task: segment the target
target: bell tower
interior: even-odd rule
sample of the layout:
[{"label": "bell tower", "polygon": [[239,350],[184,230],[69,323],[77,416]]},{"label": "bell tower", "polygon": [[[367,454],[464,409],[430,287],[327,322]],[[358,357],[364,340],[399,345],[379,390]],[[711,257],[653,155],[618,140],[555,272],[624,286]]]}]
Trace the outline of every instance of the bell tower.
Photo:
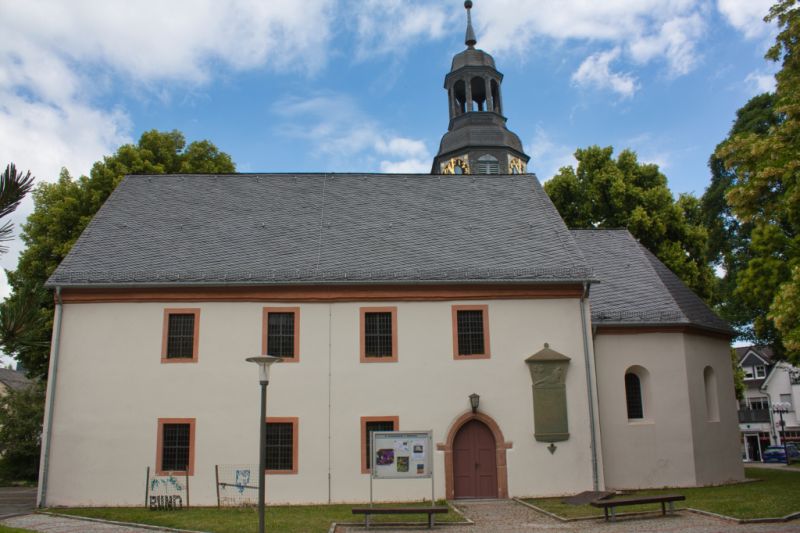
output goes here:
[{"label": "bell tower", "polygon": [[518,136],[506,128],[501,91],[502,75],[495,67],[494,59],[487,53],[474,47],[477,42],[471,20],[472,0],[467,0],[463,3],[467,11],[467,26],[465,40],[467,49],[454,56],[450,72],[445,76],[444,87],[448,93],[449,119],[448,132],[442,137],[439,150],[433,161],[432,174],[515,174],[526,173],[529,157],[524,153]]}]

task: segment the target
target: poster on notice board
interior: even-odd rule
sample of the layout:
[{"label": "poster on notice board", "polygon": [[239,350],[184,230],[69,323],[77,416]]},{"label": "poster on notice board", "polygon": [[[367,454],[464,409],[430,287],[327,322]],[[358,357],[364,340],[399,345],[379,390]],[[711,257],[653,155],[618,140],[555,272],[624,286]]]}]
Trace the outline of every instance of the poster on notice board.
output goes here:
[{"label": "poster on notice board", "polygon": [[433,467],[432,432],[428,431],[377,431],[372,433],[371,447],[372,453],[372,477],[381,479],[424,478],[431,477]]}]

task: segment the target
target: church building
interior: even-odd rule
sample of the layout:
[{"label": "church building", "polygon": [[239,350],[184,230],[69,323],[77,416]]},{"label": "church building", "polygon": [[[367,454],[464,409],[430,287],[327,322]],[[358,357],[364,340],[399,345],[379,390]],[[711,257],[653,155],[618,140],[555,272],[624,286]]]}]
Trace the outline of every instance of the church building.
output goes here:
[{"label": "church building", "polygon": [[[519,138],[507,128],[501,75],[490,55],[480,49],[468,21],[465,50],[455,55],[444,81],[450,120],[429,174],[341,174],[133,175],[120,183],[49,280],[56,302],[38,501],[47,506],[142,505],[146,470],[189,478],[192,505],[217,505],[215,465],[258,464],[259,388],[256,369],[245,358],[266,353],[284,359],[271,370],[266,421],[268,434],[267,497],[270,503],[364,502],[370,499],[371,431],[432,430],[435,498],[497,498],[564,495],[591,490],[720,484],[743,479],[730,351],[731,329],[626,230],[569,230],[532,172]],[[374,498],[386,501],[429,499],[431,485],[405,478],[375,484]]]}]

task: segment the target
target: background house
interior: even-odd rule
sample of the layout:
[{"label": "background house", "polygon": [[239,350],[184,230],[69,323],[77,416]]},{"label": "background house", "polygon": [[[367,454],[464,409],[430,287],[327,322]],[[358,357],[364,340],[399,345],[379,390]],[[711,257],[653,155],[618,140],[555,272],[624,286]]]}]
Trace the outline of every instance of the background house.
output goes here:
[{"label": "background house", "polygon": [[772,413],[772,404],[779,402],[789,404],[789,412],[783,415],[787,441],[800,442],[800,424],[795,407],[800,404],[800,368],[795,367],[784,361],[774,361],[772,350],[768,347],[758,346],[736,347],[737,358],[744,373],[745,394],[739,403],[738,416],[743,449],[743,458],[748,461],[761,461],[761,449],[782,443],[778,416]]}]

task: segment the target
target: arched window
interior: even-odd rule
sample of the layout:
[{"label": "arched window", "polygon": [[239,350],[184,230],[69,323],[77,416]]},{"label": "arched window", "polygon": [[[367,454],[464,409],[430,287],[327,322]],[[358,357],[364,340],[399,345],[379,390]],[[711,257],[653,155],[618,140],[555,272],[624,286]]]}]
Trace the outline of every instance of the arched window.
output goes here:
[{"label": "arched window", "polygon": [[493,105],[493,111],[497,112],[498,114],[502,114],[501,107],[499,88],[499,86],[496,80],[492,79],[490,83],[491,90],[491,94]]},{"label": "arched window", "polygon": [[473,111],[485,111],[486,95],[486,87],[484,78],[480,77],[473,77],[470,82],[472,100],[474,104]]},{"label": "arched window", "polygon": [[716,377],[713,368],[710,366],[706,366],[703,371],[707,420],[710,421],[719,421],[719,414]]},{"label": "arched window", "polygon": [[642,392],[642,383],[639,375],[630,370],[625,373],[625,386],[627,410],[628,419],[644,419],[644,405]]},{"label": "arched window", "polygon": [[466,113],[466,83],[462,80],[458,80],[454,85],[454,95],[456,106],[461,114]]},{"label": "arched window", "polygon": [[488,154],[478,157],[475,169],[477,174],[500,174],[500,169],[498,160],[494,157]]}]

